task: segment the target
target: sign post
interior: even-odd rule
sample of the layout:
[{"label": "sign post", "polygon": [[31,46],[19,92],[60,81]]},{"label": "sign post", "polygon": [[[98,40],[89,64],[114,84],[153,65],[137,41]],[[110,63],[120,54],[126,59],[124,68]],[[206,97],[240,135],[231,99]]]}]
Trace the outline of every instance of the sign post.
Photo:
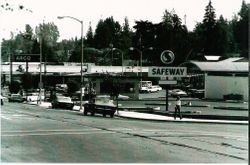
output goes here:
[{"label": "sign post", "polygon": [[166,111],[168,111],[168,89],[169,85],[177,84],[177,81],[173,80],[160,80],[159,83],[161,85],[165,85],[166,87],[166,106],[165,104],[166,108]]},{"label": "sign post", "polygon": [[[175,77],[185,77],[187,74],[187,68],[185,67],[151,67],[149,68],[148,77],[157,77],[166,78],[166,80],[160,80],[159,83],[161,85],[166,85],[166,111],[168,111],[168,86],[171,85],[177,84],[177,82],[176,80],[172,80]],[[170,79],[172,79],[171,80],[167,80]]]}]

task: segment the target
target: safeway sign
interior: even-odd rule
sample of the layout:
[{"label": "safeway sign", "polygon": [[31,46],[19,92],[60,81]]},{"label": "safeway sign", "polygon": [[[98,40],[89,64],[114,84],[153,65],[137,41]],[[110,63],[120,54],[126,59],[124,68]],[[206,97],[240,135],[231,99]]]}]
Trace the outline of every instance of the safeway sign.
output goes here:
[{"label": "safeway sign", "polygon": [[187,74],[187,68],[185,67],[151,67],[149,68],[148,77],[185,77]]}]

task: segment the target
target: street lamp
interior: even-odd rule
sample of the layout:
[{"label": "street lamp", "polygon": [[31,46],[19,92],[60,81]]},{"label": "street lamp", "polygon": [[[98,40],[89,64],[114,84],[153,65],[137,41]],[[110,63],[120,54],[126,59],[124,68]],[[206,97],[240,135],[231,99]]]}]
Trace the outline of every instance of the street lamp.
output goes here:
[{"label": "street lamp", "polygon": [[84,48],[83,41],[83,21],[80,20],[74,17],[70,16],[58,16],[57,18],[59,19],[68,18],[72,19],[80,23],[81,23],[81,71],[80,69],[81,77],[81,84],[80,86],[81,88],[80,92],[81,90],[80,103],[80,110],[82,110],[82,95],[83,93],[82,89],[83,81],[83,74],[82,76],[83,72],[83,46]]},{"label": "street lamp", "polygon": [[116,48],[112,48],[112,53],[114,49],[114,52],[116,50],[120,52],[122,57],[122,76],[123,74],[123,53],[120,49]]},{"label": "street lamp", "polygon": [[154,48],[153,47],[149,47],[142,50],[139,49],[134,47],[130,47],[129,50],[133,51],[134,50],[138,51],[140,54],[140,67],[141,79],[142,82],[142,57],[143,51],[148,50],[153,50]]}]

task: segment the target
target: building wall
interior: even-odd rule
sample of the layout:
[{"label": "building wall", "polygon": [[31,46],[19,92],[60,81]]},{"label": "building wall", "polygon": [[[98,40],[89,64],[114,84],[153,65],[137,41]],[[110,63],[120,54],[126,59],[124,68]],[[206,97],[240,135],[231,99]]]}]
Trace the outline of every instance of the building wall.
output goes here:
[{"label": "building wall", "polygon": [[214,76],[205,74],[205,98],[212,99],[223,99],[224,94],[225,95],[232,94],[238,94],[243,95],[243,97],[244,101],[248,101],[248,87],[249,89],[248,82],[248,77],[227,76]]}]

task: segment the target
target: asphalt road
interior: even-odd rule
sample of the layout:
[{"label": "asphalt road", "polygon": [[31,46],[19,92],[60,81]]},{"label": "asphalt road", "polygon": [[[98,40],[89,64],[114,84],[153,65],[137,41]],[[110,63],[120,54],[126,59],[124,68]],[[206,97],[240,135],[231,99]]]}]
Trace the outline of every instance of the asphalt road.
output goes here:
[{"label": "asphalt road", "polygon": [[84,116],[77,111],[46,109],[37,106],[15,103],[8,103],[1,107],[1,162],[36,163],[248,163],[248,125],[208,124],[164,122],[159,122],[125,119],[117,117],[113,118],[98,116]]}]

